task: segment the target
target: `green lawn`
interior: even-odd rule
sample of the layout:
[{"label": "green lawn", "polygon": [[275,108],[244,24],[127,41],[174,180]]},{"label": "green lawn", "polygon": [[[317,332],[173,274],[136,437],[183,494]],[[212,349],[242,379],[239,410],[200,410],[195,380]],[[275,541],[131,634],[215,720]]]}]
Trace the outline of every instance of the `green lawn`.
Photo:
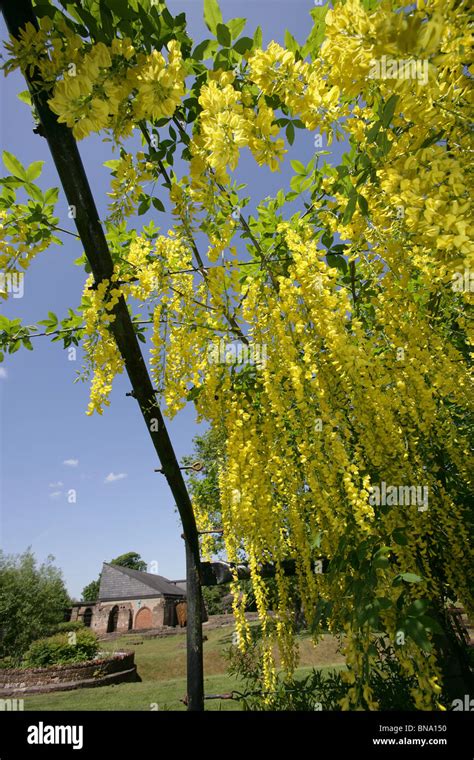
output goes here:
[{"label": "green lawn", "polygon": [[[24,697],[25,710],[162,710],[186,710],[180,701],[186,693],[186,635],[182,633],[162,638],[146,639],[138,634],[126,636],[103,644],[103,649],[111,650],[130,649],[135,650],[135,660],[142,682],[122,684],[64,692]],[[205,695],[220,694],[242,689],[241,683],[227,674],[227,661],[225,653],[232,641],[233,625],[211,630],[203,629],[207,639],[204,644]],[[308,636],[302,635],[299,639],[301,666],[296,673],[302,676],[315,666],[325,669],[343,666],[343,660],[336,650],[336,643],[329,635],[315,648]],[[236,700],[206,700],[206,710],[241,710],[241,703]]]}]

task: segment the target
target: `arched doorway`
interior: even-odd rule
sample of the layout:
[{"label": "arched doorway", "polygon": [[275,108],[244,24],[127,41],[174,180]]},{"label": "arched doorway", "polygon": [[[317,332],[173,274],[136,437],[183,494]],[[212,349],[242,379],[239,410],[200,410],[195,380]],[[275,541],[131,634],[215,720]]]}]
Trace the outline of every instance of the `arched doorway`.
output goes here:
[{"label": "arched doorway", "polygon": [[92,619],[93,612],[92,610],[89,606],[84,612],[83,619],[84,625],[90,628]]},{"label": "arched doorway", "polygon": [[142,607],[138,612],[135,618],[135,629],[143,629],[152,628],[152,614],[150,609],[146,607]]},{"label": "arched doorway", "polygon": [[117,630],[119,610],[117,605],[112,608],[109,614],[107,630],[107,633],[113,632]]}]

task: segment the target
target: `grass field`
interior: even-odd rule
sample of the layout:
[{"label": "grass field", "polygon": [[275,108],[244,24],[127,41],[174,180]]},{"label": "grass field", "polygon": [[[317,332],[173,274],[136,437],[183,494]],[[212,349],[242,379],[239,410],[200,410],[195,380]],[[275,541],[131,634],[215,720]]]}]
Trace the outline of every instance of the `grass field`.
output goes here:
[{"label": "grass field", "polygon": [[[103,650],[134,650],[137,667],[142,682],[120,684],[109,686],[24,697],[25,710],[142,710],[186,710],[181,700],[186,693],[186,636],[182,633],[166,637],[145,639],[138,634],[125,636],[103,644]],[[242,689],[242,684],[226,673],[228,664],[225,654],[231,644],[234,626],[229,626],[203,631],[207,637],[204,646],[205,695],[220,694]],[[332,637],[326,635],[316,648],[307,635],[300,635],[298,639],[302,664],[296,674],[303,675],[313,667],[325,669],[343,666],[343,660]],[[206,710],[240,710],[242,705],[238,701],[217,699],[206,701]]]}]

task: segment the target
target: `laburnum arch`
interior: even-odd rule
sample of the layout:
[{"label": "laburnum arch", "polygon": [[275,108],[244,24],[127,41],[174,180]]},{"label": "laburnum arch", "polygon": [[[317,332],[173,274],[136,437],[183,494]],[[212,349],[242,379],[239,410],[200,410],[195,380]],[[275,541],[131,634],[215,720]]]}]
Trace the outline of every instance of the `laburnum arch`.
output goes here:
[{"label": "laburnum arch", "polygon": [[[269,694],[276,682],[273,646],[277,640],[283,668],[291,674],[297,661],[285,563],[292,562],[306,617],[318,637],[323,623],[343,640],[349,686],[342,708],[377,709],[369,674],[389,650],[403,673],[416,679],[413,696],[418,709],[445,708],[440,692],[452,675],[453,657],[464,685],[471,677],[450,629],[447,606],[458,601],[472,611],[469,577],[470,483],[470,335],[467,317],[472,250],[467,156],[473,151],[468,122],[470,76],[465,58],[469,43],[467,3],[454,0],[395,1],[349,0],[314,9],[311,34],[301,45],[289,34],[285,49],[273,41],[263,50],[259,29],[252,38],[242,36],[243,19],[224,22],[216,0],[204,0],[205,18],[213,38],[192,48],[183,14],[173,19],[162,2],[85,1],[75,8],[40,4],[38,27],[27,1],[3,9],[13,39],[5,71],[21,68],[28,82],[39,128],[49,141],[86,253],[83,262],[91,272],[78,310],[46,328],[66,342],[82,340],[92,377],[89,413],[103,412],[115,375],[126,369],[180,511],[188,548],[188,581],[196,591],[190,613],[199,621],[199,552],[194,514],[200,530],[214,529],[198,501],[191,505],[157,402],[163,402],[170,417],[192,400],[200,417],[223,431],[225,447],[220,476],[220,508],[228,561],[248,563],[264,636],[263,687]],[[55,239],[54,194],[39,201],[35,168],[26,169],[7,153],[8,178],[3,180],[1,269],[19,273]],[[306,129],[330,141],[335,137],[349,141],[340,166],[329,166],[318,149],[307,165],[294,160],[291,186],[260,202],[253,217],[243,213],[249,199],[233,177],[243,148],[249,150],[257,164],[277,170],[297,129]],[[108,164],[112,173],[109,214],[102,232],[74,142],[105,131],[119,152]],[[173,209],[174,228],[165,236],[151,223],[140,230],[127,229],[126,217],[165,204]],[[138,301],[149,305],[152,387],[135,335],[146,329],[129,315]],[[33,328],[2,321],[4,349],[32,341]],[[268,616],[262,564],[274,566],[278,597],[277,616]],[[241,648],[250,640],[242,594],[233,595]],[[43,206],[27,226],[29,207],[20,209],[14,193],[21,186]],[[223,361],[221,346],[235,340],[246,352],[245,363]],[[127,139],[137,129],[143,135],[143,150],[132,153]],[[178,145],[187,168],[183,174],[173,163]],[[199,650],[198,635],[188,642],[188,658]],[[160,197],[148,191],[150,180],[162,182]],[[202,693],[195,691],[193,705],[202,706]]]}]

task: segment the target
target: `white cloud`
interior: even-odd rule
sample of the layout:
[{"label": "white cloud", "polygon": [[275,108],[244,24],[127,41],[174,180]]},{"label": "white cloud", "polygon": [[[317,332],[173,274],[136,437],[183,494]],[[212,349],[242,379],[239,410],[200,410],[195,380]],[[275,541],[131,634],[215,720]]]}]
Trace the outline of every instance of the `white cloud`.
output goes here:
[{"label": "white cloud", "polygon": [[0,379],[6,379],[8,376],[7,370],[5,368],[1,367],[0,368]]},{"label": "white cloud", "polygon": [[63,493],[60,491],[55,491],[50,493],[50,498],[58,498]]},{"label": "white cloud", "polygon": [[78,466],[79,462],[79,460],[77,459],[68,459],[63,461],[63,464],[69,466],[74,467]]},{"label": "white cloud", "polygon": [[50,483],[49,486],[51,488],[58,488],[64,485],[62,481],[57,481],[59,482]]},{"label": "white cloud", "polygon": [[105,483],[109,483],[126,478],[128,474],[124,473],[121,473],[115,474],[111,471],[106,477],[104,481]]}]

